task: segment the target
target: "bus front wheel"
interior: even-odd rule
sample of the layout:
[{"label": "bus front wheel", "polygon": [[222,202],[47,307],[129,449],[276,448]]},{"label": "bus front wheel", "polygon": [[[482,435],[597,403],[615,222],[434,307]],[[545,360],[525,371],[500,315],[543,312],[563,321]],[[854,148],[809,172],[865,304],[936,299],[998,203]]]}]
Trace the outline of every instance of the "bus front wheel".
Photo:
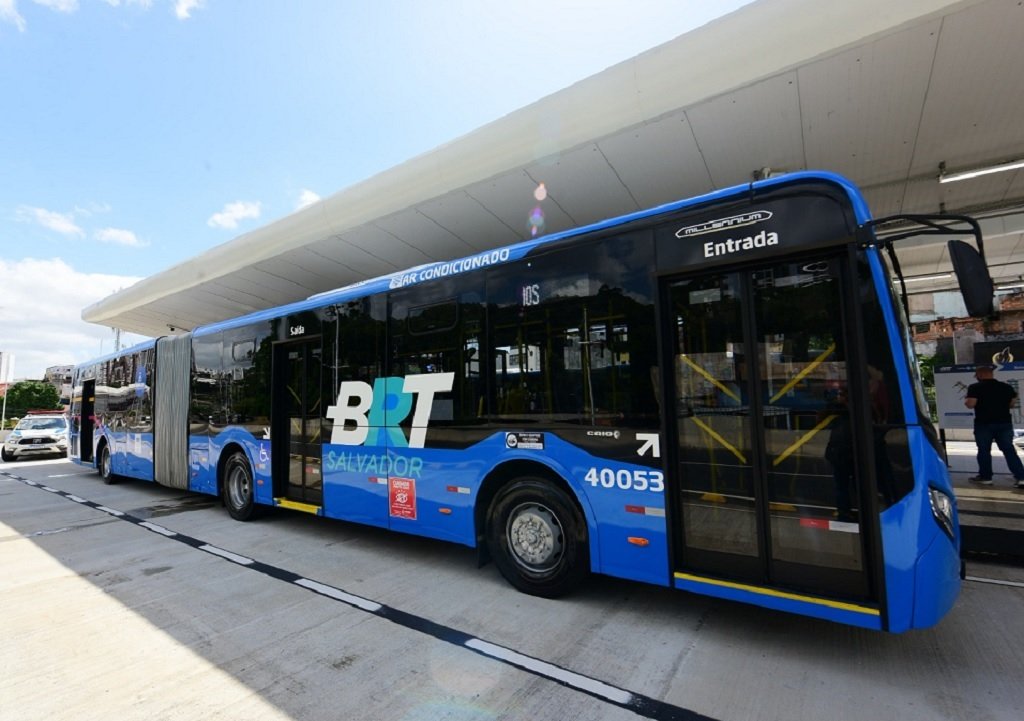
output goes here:
[{"label": "bus front wheel", "polygon": [[487,531],[487,541],[490,552],[501,574],[520,591],[541,597],[554,598],[571,592],[589,573],[588,551],[585,522],[572,500],[565,492],[547,480],[537,477],[523,477],[515,480],[499,491],[489,509]]},{"label": "bus front wheel", "polygon": [[236,452],[229,457],[225,464],[222,485],[223,501],[231,517],[236,520],[247,521],[255,517],[256,505],[254,495],[253,476],[247,459],[242,453]]}]

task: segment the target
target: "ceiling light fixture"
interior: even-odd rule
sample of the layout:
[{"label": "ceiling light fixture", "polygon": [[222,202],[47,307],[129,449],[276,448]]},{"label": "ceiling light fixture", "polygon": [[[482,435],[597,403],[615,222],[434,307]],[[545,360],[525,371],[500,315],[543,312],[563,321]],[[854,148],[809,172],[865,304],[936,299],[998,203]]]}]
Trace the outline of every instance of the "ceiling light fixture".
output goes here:
[{"label": "ceiling light fixture", "polygon": [[1024,168],[1024,159],[983,167],[977,169],[948,174],[946,174],[945,162],[940,163],[938,179],[939,183],[946,183],[966,180],[989,174],[1019,169]]},{"label": "ceiling light fixture", "polygon": [[904,281],[908,283],[913,282],[947,279],[952,277],[952,273],[944,273],[942,274],[928,275],[924,276],[910,277],[905,278]]}]

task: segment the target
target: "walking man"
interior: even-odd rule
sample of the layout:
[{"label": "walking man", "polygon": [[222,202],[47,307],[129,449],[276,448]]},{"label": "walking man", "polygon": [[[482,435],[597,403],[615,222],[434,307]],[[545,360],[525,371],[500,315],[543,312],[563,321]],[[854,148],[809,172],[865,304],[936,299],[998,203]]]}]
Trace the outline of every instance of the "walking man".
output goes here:
[{"label": "walking man", "polygon": [[992,485],[992,468],[991,447],[993,440],[1005,457],[1009,471],[1013,474],[1018,488],[1024,488],[1024,467],[1013,445],[1014,432],[1010,408],[1016,404],[1018,397],[1014,387],[993,378],[994,366],[984,364],[976,366],[975,375],[977,382],[969,385],[964,404],[975,412],[974,432],[977,448],[978,474],[968,480],[984,485]]}]

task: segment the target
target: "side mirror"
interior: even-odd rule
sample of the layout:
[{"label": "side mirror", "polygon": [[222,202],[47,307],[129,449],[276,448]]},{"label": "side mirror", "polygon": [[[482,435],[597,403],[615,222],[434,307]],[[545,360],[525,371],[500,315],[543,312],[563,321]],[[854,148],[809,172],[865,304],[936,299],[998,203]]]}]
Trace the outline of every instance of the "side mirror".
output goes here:
[{"label": "side mirror", "polygon": [[994,290],[993,283],[986,264],[982,256],[974,247],[962,240],[949,240],[947,246],[953,270],[957,278],[968,314],[972,317],[986,317],[993,314],[993,304]]}]

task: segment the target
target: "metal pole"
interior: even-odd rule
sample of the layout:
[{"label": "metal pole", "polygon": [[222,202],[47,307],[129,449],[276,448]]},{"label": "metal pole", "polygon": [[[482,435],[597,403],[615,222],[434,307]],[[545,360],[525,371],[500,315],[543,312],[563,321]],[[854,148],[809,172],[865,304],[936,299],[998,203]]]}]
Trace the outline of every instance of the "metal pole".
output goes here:
[{"label": "metal pole", "polygon": [[3,366],[2,370],[3,380],[5,387],[2,408],[2,413],[0,413],[0,430],[3,430],[6,423],[6,410],[7,396],[10,389],[10,380],[13,375],[14,360],[15,358],[13,354],[8,355],[11,361],[7,362],[8,354],[4,354],[3,359]]}]

